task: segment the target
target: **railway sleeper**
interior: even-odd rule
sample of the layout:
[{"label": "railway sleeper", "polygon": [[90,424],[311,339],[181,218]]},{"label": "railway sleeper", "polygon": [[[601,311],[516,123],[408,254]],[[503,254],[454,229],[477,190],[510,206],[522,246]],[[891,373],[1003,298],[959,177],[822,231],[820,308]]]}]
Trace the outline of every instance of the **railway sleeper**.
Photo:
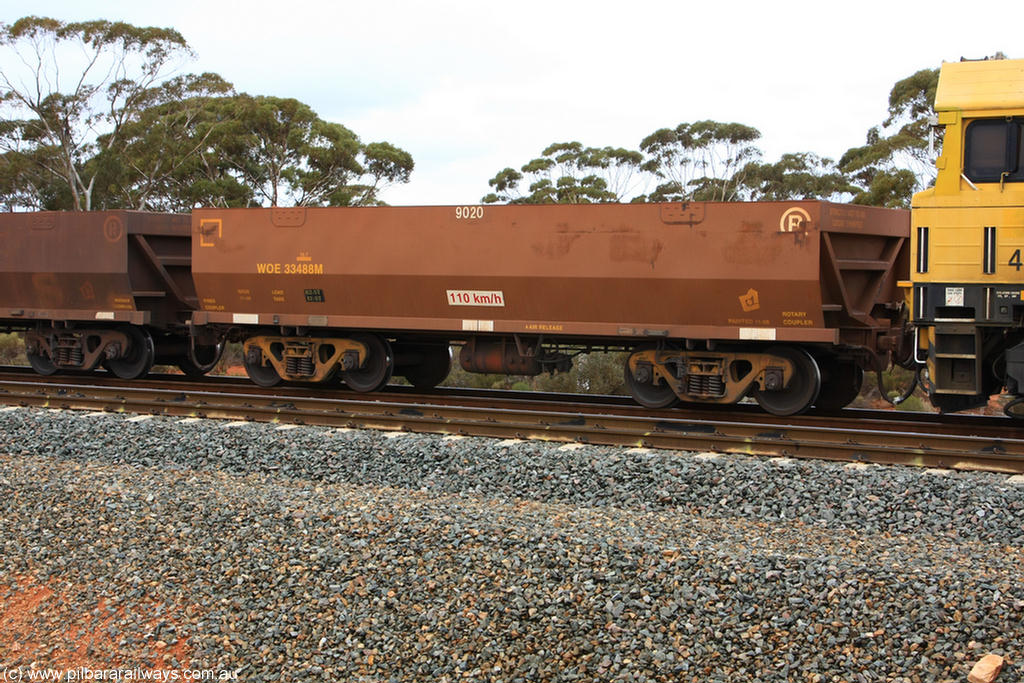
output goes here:
[{"label": "railway sleeper", "polygon": [[263,335],[251,337],[244,341],[243,350],[247,369],[256,369],[268,376],[271,369],[282,380],[316,383],[327,381],[334,377],[339,370],[343,372],[362,367],[366,364],[369,354],[367,344],[353,339],[328,337],[288,337]]}]

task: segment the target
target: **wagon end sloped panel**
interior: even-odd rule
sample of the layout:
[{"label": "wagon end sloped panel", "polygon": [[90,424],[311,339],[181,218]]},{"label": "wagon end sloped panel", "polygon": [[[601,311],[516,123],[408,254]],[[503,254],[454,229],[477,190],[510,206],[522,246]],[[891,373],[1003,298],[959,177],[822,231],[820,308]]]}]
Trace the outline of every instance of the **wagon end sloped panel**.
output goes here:
[{"label": "wagon end sloped panel", "polygon": [[163,328],[184,324],[198,304],[191,272],[191,216],[179,214],[135,213],[129,215],[127,249],[128,274],[136,307],[149,313],[152,325]]},{"label": "wagon end sloped panel", "polygon": [[157,234],[161,240],[174,236],[178,243],[178,272],[171,276],[189,291],[188,276],[189,217],[121,211],[93,212],[57,212],[13,213],[0,215],[0,317],[12,325],[37,320],[116,320],[140,324],[154,322],[148,303],[166,297],[167,289],[142,273],[148,268],[130,246],[136,243],[138,235]]},{"label": "wagon end sloped panel", "polygon": [[823,308],[827,324],[839,330],[841,341],[853,345],[872,346],[874,337],[890,329],[903,299],[897,282],[907,276],[909,265],[909,211],[879,208],[830,204],[826,207],[821,236],[820,264]]}]

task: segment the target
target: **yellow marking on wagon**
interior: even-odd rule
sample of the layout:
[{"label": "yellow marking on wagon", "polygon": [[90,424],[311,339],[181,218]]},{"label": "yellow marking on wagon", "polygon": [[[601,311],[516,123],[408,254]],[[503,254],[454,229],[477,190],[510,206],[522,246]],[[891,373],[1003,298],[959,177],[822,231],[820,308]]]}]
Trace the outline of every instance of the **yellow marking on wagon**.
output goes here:
[{"label": "yellow marking on wagon", "polygon": [[743,311],[746,312],[752,312],[760,309],[759,294],[758,290],[751,288],[746,292],[738,297]]},{"label": "yellow marking on wagon", "polygon": [[805,228],[806,224],[811,222],[811,217],[809,212],[800,207],[792,207],[784,212],[780,219],[779,228],[779,232],[786,233],[791,233],[799,231]]},{"label": "yellow marking on wagon", "polygon": [[261,262],[256,264],[256,271],[258,274],[277,275],[320,275],[324,274],[324,263],[283,263]]},{"label": "yellow marking on wagon", "polygon": [[806,311],[783,311],[782,314],[783,318],[782,322],[784,326],[814,327],[814,321],[808,318],[808,315]]},{"label": "yellow marking on wagon", "polygon": [[198,230],[200,234],[200,247],[214,247],[215,243],[206,239],[215,232],[218,239],[222,237],[222,219],[202,219]]}]

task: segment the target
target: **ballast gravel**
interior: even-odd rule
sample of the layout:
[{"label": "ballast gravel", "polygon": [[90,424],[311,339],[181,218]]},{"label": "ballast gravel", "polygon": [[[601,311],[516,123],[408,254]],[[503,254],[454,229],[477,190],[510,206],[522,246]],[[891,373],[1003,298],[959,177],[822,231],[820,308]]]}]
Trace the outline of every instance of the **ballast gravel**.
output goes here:
[{"label": "ballast gravel", "polygon": [[7,667],[87,666],[211,670],[254,681],[964,681],[974,662],[990,651],[1007,659],[998,681],[1020,681],[1024,668],[1024,485],[1004,475],[757,458],[392,433],[156,417],[134,422],[126,416],[17,408],[0,411],[0,663]]}]

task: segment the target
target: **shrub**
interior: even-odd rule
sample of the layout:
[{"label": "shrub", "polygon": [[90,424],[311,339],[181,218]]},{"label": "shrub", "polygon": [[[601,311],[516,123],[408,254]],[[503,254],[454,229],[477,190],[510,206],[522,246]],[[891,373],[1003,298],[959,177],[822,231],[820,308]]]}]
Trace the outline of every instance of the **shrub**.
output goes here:
[{"label": "shrub", "polygon": [[209,374],[212,375],[245,375],[242,348],[242,344],[233,342],[225,345],[221,358]]},{"label": "shrub", "polygon": [[28,365],[27,359],[25,355],[23,335],[16,333],[4,333],[0,335],[0,364],[9,365]]},{"label": "shrub", "polygon": [[[881,408],[891,407],[889,403],[883,398],[878,387],[877,374],[873,372],[865,373],[863,386],[860,394],[850,407]],[[903,368],[896,367],[882,373],[883,389],[890,398],[901,396],[913,380],[914,372]],[[919,385],[909,397],[896,407],[900,410],[912,412],[937,412],[928,399],[926,393]]]}]

